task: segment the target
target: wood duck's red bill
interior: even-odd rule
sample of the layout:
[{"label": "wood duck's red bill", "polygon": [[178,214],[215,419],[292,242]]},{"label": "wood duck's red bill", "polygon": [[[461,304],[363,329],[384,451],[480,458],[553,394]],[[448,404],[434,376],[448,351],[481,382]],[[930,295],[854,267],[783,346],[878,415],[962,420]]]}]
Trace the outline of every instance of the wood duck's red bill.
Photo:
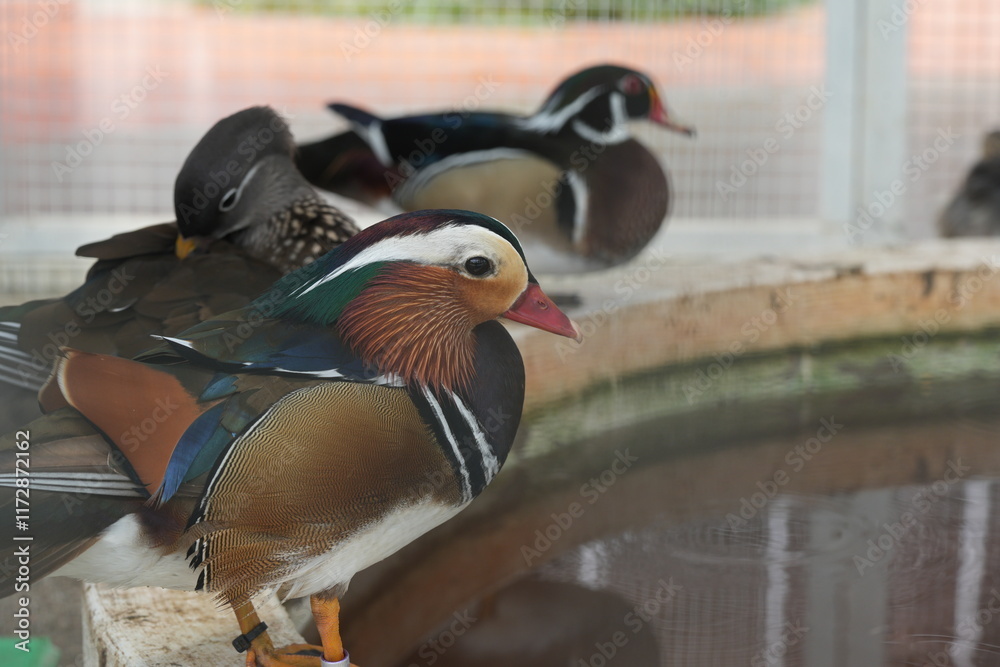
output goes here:
[{"label": "wood duck's red bill", "polygon": [[580,341],[582,337],[576,324],[559,309],[537,284],[529,283],[527,288],[508,311],[502,315],[507,319]]},{"label": "wood duck's red bill", "polygon": [[685,135],[690,137],[695,136],[696,132],[693,128],[676,123],[670,117],[664,105],[655,90],[650,88],[650,107],[649,120],[668,129]]}]

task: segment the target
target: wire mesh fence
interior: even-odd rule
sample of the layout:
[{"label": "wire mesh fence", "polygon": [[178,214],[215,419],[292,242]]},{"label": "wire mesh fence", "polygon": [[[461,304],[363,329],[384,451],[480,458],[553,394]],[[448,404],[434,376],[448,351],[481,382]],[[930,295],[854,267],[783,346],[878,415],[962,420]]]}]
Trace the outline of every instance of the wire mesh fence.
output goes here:
[{"label": "wire mesh fence", "polygon": [[670,168],[677,190],[676,215],[690,217],[811,215],[815,207],[817,123],[811,124],[737,195],[720,194],[716,184],[744,154],[778,131],[775,126],[785,108],[794,110],[822,80],[823,8],[815,3],[460,3],[267,3],[263,2],[111,3],[55,0],[50,3],[6,3],[2,116],[4,216],[118,214],[169,217],[172,180],[186,153],[209,124],[241,107],[264,102],[283,110],[302,139],[323,135],[339,125],[323,106],[330,100],[347,100],[388,114],[423,109],[505,109],[528,112],[536,108],[560,78],[586,64],[604,61],[623,62],[647,71],[659,82],[676,116],[698,126],[700,137],[693,142],[652,128],[639,128],[640,135]]},{"label": "wire mesh fence", "polygon": [[[100,216],[170,217],[172,179],[188,150],[211,122],[241,107],[264,102],[284,111],[302,140],[324,135],[341,126],[324,108],[326,101],[345,100],[388,114],[427,109],[500,109],[531,112],[560,78],[586,64],[603,61],[623,62],[647,71],[659,82],[675,115],[699,128],[699,138],[690,141],[647,126],[636,130],[669,169],[677,192],[673,213],[678,218],[772,218],[816,216],[821,164],[826,27],[823,4],[788,0],[655,2],[402,2],[276,2],[261,0],[202,0],[195,2],[105,2],[98,0],[7,2],[0,9],[4,37],[0,140],[2,144],[2,215],[5,220]],[[932,3],[910,0],[885,18],[884,31],[909,30],[909,105],[902,131],[917,156],[941,128],[951,128],[958,138],[908,199],[908,228],[915,237],[931,233],[934,217],[977,154],[981,134],[992,127],[1000,111],[1000,7],[983,0],[954,0]]]},{"label": "wire mesh fence", "polygon": [[[827,86],[832,59],[846,58],[854,46],[829,26],[828,5],[818,0],[432,0],[336,1],[302,0],[4,0],[0,12],[0,300],[18,301],[26,293],[64,292],[88,265],[67,260],[73,247],[112,232],[173,218],[173,179],[190,149],[216,120],[250,105],[269,104],[284,113],[299,141],[309,141],[343,129],[345,124],[325,109],[328,102],[342,100],[388,116],[425,110],[472,111],[494,109],[530,114],[563,77],[589,64],[616,61],[650,73],[677,119],[698,128],[694,140],[643,124],[635,131],[670,173],[674,190],[672,219],[747,226],[822,220],[828,98],[846,93]],[[872,19],[874,39],[906,33],[905,114],[878,131],[905,137],[906,152],[897,174],[905,183],[903,236],[916,239],[934,234],[935,220],[978,157],[983,134],[1000,126],[1000,5],[993,0],[898,0]],[[885,103],[876,93],[857,101],[858,109]],[[829,220],[832,238],[848,243],[837,222]],[[33,255],[58,257],[49,262],[25,261]],[[717,246],[733,243],[719,230]],[[869,201],[880,194],[870,190],[860,195]]]}]

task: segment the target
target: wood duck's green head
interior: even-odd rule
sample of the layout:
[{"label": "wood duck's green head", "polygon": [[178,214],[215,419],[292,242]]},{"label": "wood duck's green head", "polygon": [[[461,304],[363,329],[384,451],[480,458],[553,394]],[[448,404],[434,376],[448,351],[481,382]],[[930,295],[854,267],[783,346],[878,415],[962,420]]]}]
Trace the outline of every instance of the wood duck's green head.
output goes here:
[{"label": "wood duck's green head", "polygon": [[[268,204],[282,202],[290,188],[302,187],[303,180],[294,167],[293,158],[295,147],[294,139],[285,121],[272,108],[260,106],[242,110],[217,122],[202,138],[187,157],[175,181],[174,200],[176,218],[180,234],[185,239],[217,239],[268,220],[273,212]],[[182,257],[193,249],[194,244],[179,241],[178,254]]]},{"label": "wood duck's green head", "polygon": [[693,129],[674,122],[669,116],[665,103],[648,75],[630,68],[611,64],[604,64],[587,68],[568,77],[557,86],[537,113],[528,119],[527,124],[535,129],[557,132],[567,128],[584,139],[606,143],[619,143],[629,138],[627,122],[646,120],[691,137],[695,134]]},{"label": "wood duck's green head", "polygon": [[575,324],[546,296],[527,267],[521,246],[511,231],[499,221],[481,214],[457,210],[423,210],[398,215],[367,228],[312,265],[286,278],[289,288],[276,310],[276,316],[333,327],[360,358],[411,383],[457,388],[469,382],[476,350],[474,331],[478,325],[502,317],[566,337],[579,338]]}]

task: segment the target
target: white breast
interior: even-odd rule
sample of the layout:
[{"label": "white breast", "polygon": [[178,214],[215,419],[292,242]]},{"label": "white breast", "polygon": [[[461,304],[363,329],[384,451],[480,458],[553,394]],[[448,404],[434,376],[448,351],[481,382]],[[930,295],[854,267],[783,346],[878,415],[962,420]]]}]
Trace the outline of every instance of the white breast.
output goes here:
[{"label": "white breast", "polygon": [[139,523],[133,514],[120,519],[107,529],[96,543],[81,555],[54,572],[52,576],[68,576],[90,582],[100,582],[116,587],[156,586],[180,590],[194,590],[197,582],[198,572],[190,568],[183,552],[167,553],[147,546],[141,536]]},{"label": "white breast", "polygon": [[399,508],[387,514],[383,518],[358,532],[343,544],[324,554],[305,561],[300,567],[281,582],[289,585],[287,596],[291,598],[315,594],[341,584],[347,584],[356,573],[391,555],[417,538],[456,515],[466,505],[454,506],[443,505],[433,502],[425,502]]},{"label": "white breast", "polygon": [[[356,533],[344,543],[321,555],[303,561],[297,569],[273,583],[275,588],[287,584],[287,597],[300,597],[320,592],[341,584],[347,584],[356,573],[394,553],[420,536],[456,515],[464,506],[449,506],[431,502],[421,502],[398,508]],[[194,590],[200,572],[189,567],[184,550],[168,553],[146,546],[141,538],[139,522],[130,514],[114,523],[91,548],[53,573],[53,576],[68,576],[90,582],[98,582],[117,587],[156,586],[180,590]]]}]

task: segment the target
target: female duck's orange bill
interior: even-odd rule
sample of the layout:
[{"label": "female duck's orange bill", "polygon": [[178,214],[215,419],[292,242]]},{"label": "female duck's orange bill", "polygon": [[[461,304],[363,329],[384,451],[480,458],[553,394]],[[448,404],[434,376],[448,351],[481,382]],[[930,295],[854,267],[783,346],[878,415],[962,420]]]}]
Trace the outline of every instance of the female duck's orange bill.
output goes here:
[{"label": "female duck's orange bill", "polygon": [[559,309],[537,284],[529,283],[527,288],[515,302],[511,308],[501,316],[507,319],[580,341],[582,337],[576,324]]}]

